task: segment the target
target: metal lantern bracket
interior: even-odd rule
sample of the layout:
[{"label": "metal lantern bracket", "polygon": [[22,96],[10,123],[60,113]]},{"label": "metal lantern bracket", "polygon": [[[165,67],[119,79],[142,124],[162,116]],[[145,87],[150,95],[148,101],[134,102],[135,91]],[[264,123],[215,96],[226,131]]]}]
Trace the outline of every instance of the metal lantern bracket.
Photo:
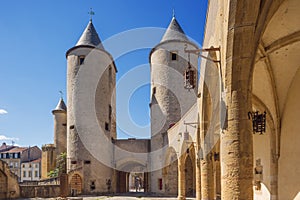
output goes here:
[{"label": "metal lantern bracket", "polygon": [[[220,72],[219,72],[221,77],[222,77],[221,62],[221,56],[220,47],[214,47],[199,49],[187,49],[188,45],[186,43],[185,45],[184,52],[187,53],[188,53],[188,57],[190,60],[190,53],[197,55],[197,56],[205,59],[219,64],[218,67]],[[213,59],[209,57],[202,55],[203,52],[219,52],[219,59]],[[186,82],[185,84],[185,88],[189,90],[190,89],[192,89],[187,86]],[[200,92],[197,96],[199,99],[201,96]],[[185,79],[187,79],[186,76]]]},{"label": "metal lantern bracket", "polygon": [[185,122],[184,120],[184,125],[188,125],[194,128],[198,127],[196,125],[199,123],[197,122]]},{"label": "metal lantern bracket", "polygon": [[184,120],[184,124],[186,127],[185,126],[186,129],[184,133],[184,139],[187,143],[196,143],[194,142],[187,141],[185,140],[189,140],[187,139],[189,132],[187,130],[187,126],[190,126],[194,128],[198,128],[197,127],[198,122],[185,122]]},{"label": "metal lantern bracket", "polygon": [[187,44],[185,44],[184,52],[185,51],[187,53],[192,53],[198,55],[198,56],[213,62],[217,63],[221,63],[221,61],[219,60],[212,59],[208,57],[202,55],[203,52],[219,52],[220,55],[220,47],[213,47],[200,49],[190,50],[187,49]]}]

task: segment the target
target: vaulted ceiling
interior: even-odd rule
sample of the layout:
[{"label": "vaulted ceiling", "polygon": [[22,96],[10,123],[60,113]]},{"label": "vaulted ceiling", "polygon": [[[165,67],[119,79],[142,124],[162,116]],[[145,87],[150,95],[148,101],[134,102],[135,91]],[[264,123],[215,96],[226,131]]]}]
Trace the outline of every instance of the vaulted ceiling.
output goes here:
[{"label": "vaulted ceiling", "polygon": [[280,6],[268,23],[261,39],[261,43],[260,43],[256,58],[253,81],[253,94],[268,107],[274,118],[282,115],[284,111],[286,101],[290,87],[295,77],[296,76],[300,75],[297,71],[299,70],[300,62],[300,11],[299,13],[300,4],[300,0],[286,0]]}]

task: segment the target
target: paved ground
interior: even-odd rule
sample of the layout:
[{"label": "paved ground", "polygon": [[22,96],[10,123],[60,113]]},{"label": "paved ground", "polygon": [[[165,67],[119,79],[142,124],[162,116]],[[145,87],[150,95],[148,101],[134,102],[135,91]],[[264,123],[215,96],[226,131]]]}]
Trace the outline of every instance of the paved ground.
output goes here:
[{"label": "paved ground", "polygon": [[[70,197],[66,199],[69,200],[177,200],[177,198],[175,197],[144,197],[141,195],[139,196],[134,196],[136,197],[130,196],[115,196],[111,197],[107,196],[86,197]],[[52,200],[66,200],[62,198],[29,198],[27,199],[20,199],[23,200],[41,200],[45,199]],[[187,200],[192,200],[196,198],[194,198],[187,198]]]}]

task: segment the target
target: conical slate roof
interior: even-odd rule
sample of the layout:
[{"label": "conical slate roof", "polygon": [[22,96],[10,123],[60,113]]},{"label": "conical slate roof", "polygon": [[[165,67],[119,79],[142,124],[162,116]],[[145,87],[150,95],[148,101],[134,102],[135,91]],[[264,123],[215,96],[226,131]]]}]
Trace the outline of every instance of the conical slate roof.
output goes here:
[{"label": "conical slate roof", "polygon": [[67,109],[67,108],[64,102],[63,98],[60,98],[60,99],[56,107],[52,112],[59,111],[66,111]]},{"label": "conical slate roof", "polygon": [[102,49],[104,49],[103,44],[102,46],[101,41],[95,28],[91,20],[90,20],[87,26],[82,34],[80,38],[75,46],[86,45],[96,47]]},{"label": "conical slate roof", "polygon": [[188,41],[190,40],[186,37],[186,36],[183,30],[176,19],[174,15],[163,37],[162,38],[161,42],[164,42],[170,40]]}]

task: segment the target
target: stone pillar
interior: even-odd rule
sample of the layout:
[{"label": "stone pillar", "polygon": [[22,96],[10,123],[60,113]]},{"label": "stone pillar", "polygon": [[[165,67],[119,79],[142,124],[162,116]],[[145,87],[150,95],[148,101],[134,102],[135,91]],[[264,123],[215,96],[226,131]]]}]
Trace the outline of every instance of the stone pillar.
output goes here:
[{"label": "stone pillar", "polygon": [[271,198],[269,199],[273,200],[277,200],[278,198],[278,156],[274,154],[272,154],[273,158],[271,160],[271,168],[270,173],[271,171],[270,184]]},{"label": "stone pillar", "polygon": [[[221,161],[221,176],[222,174],[221,190],[222,200],[253,200],[253,183],[252,185],[253,177],[253,138],[251,128],[251,122],[247,116],[248,112],[252,110],[251,101],[251,95],[247,85],[249,84],[248,80],[242,80],[238,81],[236,80],[231,82],[231,88],[239,88],[236,90],[228,91],[227,96],[228,118],[228,129],[223,133],[221,133],[221,143],[220,147]],[[233,69],[232,73],[234,73]]]},{"label": "stone pillar", "polygon": [[179,158],[178,163],[178,200],[184,200],[186,199],[186,195],[185,180],[185,158],[184,160],[185,155],[183,155]]},{"label": "stone pillar", "polygon": [[201,148],[200,162],[201,168],[200,166],[201,172],[200,170],[201,176],[201,199],[204,200],[209,200],[213,199],[213,190],[214,186],[213,177],[212,153],[211,153],[213,146],[214,145],[212,141],[214,136],[210,133],[208,133],[208,130],[211,124],[210,123],[211,116],[210,116],[212,104],[211,99],[210,93],[208,91],[207,87],[205,87],[204,92],[203,98],[204,98],[205,113],[203,115],[203,124],[200,130],[200,144],[201,144],[200,148]]},{"label": "stone pillar", "polygon": [[[201,200],[201,173],[200,169],[201,171],[200,166],[200,159],[196,154],[196,200]],[[198,152],[197,150],[196,152]]]},{"label": "stone pillar", "polygon": [[215,169],[215,177],[214,181],[215,179],[214,183],[215,181],[214,192],[215,198],[213,199],[219,199],[221,198],[220,193],[221,195],[221,174],[220,163],[219,161],[215,161],[214,163]]},{"label": "stone pillar", "polygon": [[200,163],[201,163],[201,192],[202,200],[209,200],[213,199],[214,195],[213,194],[213,177],[212,162],[211,158],[212,154],[210,153],[205,153],[203,158]]}]

